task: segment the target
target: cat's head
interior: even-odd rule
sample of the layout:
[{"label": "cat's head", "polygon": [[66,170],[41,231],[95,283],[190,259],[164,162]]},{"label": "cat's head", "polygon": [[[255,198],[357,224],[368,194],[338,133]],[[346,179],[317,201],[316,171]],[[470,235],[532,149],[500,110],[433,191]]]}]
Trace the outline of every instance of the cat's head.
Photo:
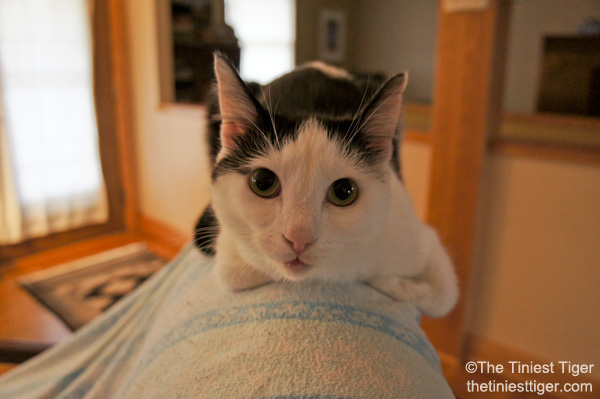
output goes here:
[{"label": "cat's head", "polygon": [[[227,234],[244,262],[276,279],[300,280],[306,278],[349,280],[358,278],[368,263],[371,250],[382,237],[390,202],[390,180],[397,179],[390,162],[399,130],[401,96],[406,84],[406,75],[393,76],[371,97],[353,109],[332,113],[325,109],[310,113],[294,112],[288,100],[285,104],[286,113],[278,112],[278,102],[283,103],[287,93],[262,93],[258,99],[227,61],[217,56],[215,60],[220,114],[220,147],[212,175],[212,203],[220,224],[222,234]],[[345,77],[327,77],[329,84],[344,86],[348,84]],[[300,81],[295,84],[310,85],[314,82]],[[318,99],[302,99],[318,105]],[[312,89],[308,93],[320,92]]]}]

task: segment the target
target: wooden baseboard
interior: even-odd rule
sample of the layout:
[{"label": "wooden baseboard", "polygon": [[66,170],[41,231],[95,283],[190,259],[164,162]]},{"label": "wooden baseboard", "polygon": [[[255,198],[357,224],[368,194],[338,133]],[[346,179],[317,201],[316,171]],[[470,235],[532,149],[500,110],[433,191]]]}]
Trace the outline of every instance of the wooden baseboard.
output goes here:
[{"label": "wooden baseboard", "polygon": [[168,258],[172,258],[191,240],[192,236],[191,231],[188,235],[177,229],[172,227],[165,223],[152,218],[146,215],[139,214],[138,219],[138,230],[139,234],[151,241],[152,249],[159,254]]},{"label": "wooden baseboard", "polygon": [[[477,394],[468,391],[467,382],[474,381],[481,384],[490,381],[502,382],[523,383],[534,380],[536,384],[557,384],[558,391],[541,396],[536,393],[531,394],[531,396],[520,393],[488,393],[495,398],[540,397],[551,399],[578,399],[597,398],[600,392],[600,382],[586,373],[573,376],[568,373],[562,373],[560,364],[555,359],[554,364],[554,373],[519,373],[517,369],[512,373],[510,362],[519,362],[523,365],[548,365],[552,360],[540,359],[512,348],[471,335],[467,333],[463,360],[444,354],[440,354],[440,358],[445,375],[457,397],[464,398],[479,397],[482,393]],[[467,362],[486,362],[486,372],[467,373],[466,368]],[[577,384],[578,388],[585,384],[586,392],[564,392],[565,384]],[[488,362],[492,366],[503,365],[503,371],[499,373],[494,373],[492,367],[487,367]],[[594,369],[600,366],[595,364]],[[567,361],[570,359],[558,359]]]},{"label": "wooden baseboard", "polygon": [[23,340],[7,339],[2,339],[0,342],[0,363],[6,363],[19,364],[37,355],[54,345],[54,342],[44,341]]},{"label": "wooden baseboard", "polygon": [[403,134],[403,140],[407,142],[418,143],[430,145],[431,143],[431,136],[429,132],[411,129],[408,129]]}]

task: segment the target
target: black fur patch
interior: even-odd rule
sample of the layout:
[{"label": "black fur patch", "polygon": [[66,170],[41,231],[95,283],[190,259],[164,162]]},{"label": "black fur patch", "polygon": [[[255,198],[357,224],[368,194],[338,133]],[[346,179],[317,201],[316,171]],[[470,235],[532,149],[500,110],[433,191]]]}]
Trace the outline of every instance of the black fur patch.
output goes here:
[{"label": "black fur patch", "polygon": [[[300,121],[293,121],[281,116],[274,116],[274,123],[272,123],[268,112],[259,109],[259,119],[254,122],[255,126],[248,131],[234,139],[236,149],[219,161],[212,170],[212,180],[214,181],[223,174],[229,172],[235,172],[245,174],[251,172],[246,168],[254,158],[267,155],[271,149],[280,150],[284,144],[290,140],[295,140],[298,133],[298,128]],[[274,129],[273,125],[275,125],[276,131]]]},{"label": "black fur patch", "polygon": [[215,240],[219,230],[219,224],[211,205],[209,204],[205,209],[202,215],[199,219],[195,227],[194,240],[196,247],[206,254],[211,256],[215,254]]}]

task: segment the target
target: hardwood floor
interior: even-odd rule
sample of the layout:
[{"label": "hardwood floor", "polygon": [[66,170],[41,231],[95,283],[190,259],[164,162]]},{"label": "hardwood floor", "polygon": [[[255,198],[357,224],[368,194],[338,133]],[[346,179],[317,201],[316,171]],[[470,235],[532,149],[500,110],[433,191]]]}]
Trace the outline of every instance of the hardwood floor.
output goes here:
[{"label": "hardwood floor", "polygon": [[15,365],[17,364],[6,363],[0,363],[0,375],[7,372],[17,366]]}]

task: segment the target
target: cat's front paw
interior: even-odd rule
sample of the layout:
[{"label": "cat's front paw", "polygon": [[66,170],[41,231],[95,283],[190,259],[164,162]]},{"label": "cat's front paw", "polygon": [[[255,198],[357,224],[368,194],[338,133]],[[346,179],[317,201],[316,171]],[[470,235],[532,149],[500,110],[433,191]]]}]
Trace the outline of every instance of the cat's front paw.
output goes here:
[{"label": "cat's front paw", "polygon": [[217,240],[216,255],[216,262],[214,272],[217,282],[222,286],[233,291],[239,291],[254,288],[265,284],[273,280],[267,274],[257,269],[246,262],[240,255],[230,235],[223,231]]},{"label": "cat's front paw", "polygon": [[376,278],[369,281],[368,284],[374,288],[382,292],[396,300],[413,304],[418,305],[432,295],[432,288],[429,284],[400,276],[386,276]]},{"label": "cat's front paw", "polygon": [[443,298],[428,281],[416,279],[407,278],[400,276],[386,276],[375,278],[367,283],[374,288],[399,301],[413,304],[423,313],[431,317],[437,317],[442,316],[447,313],[452,307],[455,302],[449,303]]},{"label": "cat's front paw", "polygon": [[266,284],[272,280],[269,276],[247,264],[243,263],[225,265],[217,263],[215,270],[215,274],[217,282],[228,289],[234,291],[239,291],[254,288]]}]

